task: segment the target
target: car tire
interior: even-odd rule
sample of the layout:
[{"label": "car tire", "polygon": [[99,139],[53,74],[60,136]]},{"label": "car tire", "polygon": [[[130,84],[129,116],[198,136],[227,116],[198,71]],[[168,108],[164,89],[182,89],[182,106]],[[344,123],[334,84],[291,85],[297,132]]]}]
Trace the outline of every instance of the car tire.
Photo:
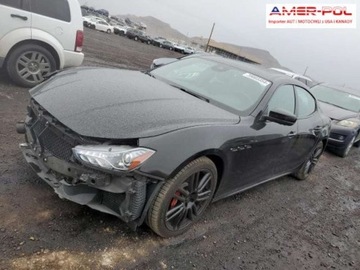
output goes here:
[{"label": "car tire", "polygon": [[135,41],[138,41],[138,37],[136,35],[134,38]]},{"label": "car tire", "polygon": [[159,46],[161,49],[163,47],[160,43]]},{"label": "car tire", "polygon": [[343,158],[345,158],[349,153],[351,149],[354,144],[356,137],[356,135],[353,135],[353,137],[351,137],[351,139],[344,149],[340,151],[338,151],[338,155]]},{"label": "car tire", "polygon": [[111,34],[111,30],[109,29],[108,28],[106,32],[109,34]]},{"label": "car tire", "polygon": [[314,149],[311,153],[311,154],[308,158],[302,165],[293,175],[296,179],[301,180],[305,180],[309,175],[316,165],[319,159],[322,154],[324,149],[324,145],[322,141],[319,141]]},{"label": "car tire", "polygon": [[148,226],[157,234],[163,237],[172,237],[181,234],[190,228],[192,224],[200,218],[211,201],[215,191],[217,182],[217,170],[215,165],[211,160],[206,157],[201,157],[191,162],[176,174],[173,178],[168,180],[161,188],[157,196],[152,203],[148,212],[147,221]]},{"label": "car tire", "polygon": [[6,62],[7,71],[11,79],[17,84],[24,87],[33,87],[43,81],[45,76],[50,73],[56,70],[56,62],[54,57],[48,50],[43,47],[39,45],[33,44],[26,44],[18,47],[10,54]]},{"label": "car tire", "polygon": [[91,29],[95,29],[95,25],[92,24],[88,27]]}]

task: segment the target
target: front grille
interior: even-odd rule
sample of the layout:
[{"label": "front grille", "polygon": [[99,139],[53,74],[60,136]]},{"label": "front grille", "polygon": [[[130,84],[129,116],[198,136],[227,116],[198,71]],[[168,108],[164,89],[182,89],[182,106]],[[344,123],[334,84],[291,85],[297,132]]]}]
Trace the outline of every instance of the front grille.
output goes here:
[{"label": "front grille", "polygon": [[46,150],[56,157],[63,160],[70,161],[72,154],[72,148],[77,145],[76,141],[64,132],[63,132],[52,124],[49,124],[50,120],[46,119],[43,113],[38,113],[38,108],[33,108],[32,123],[33,123],[30,127],[31,133],[35,142],[40,145],[42,151]]}]

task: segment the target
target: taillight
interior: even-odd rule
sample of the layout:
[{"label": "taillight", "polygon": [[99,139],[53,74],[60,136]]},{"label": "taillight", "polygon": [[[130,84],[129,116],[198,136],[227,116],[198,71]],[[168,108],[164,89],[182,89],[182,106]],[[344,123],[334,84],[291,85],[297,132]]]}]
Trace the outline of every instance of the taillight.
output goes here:
[{"label": "taillight", "polygon": [[76,34],[75,49],[76,52],[81,52],[82,50],[84,38],[84,34],[82,30],[78,30]]}]

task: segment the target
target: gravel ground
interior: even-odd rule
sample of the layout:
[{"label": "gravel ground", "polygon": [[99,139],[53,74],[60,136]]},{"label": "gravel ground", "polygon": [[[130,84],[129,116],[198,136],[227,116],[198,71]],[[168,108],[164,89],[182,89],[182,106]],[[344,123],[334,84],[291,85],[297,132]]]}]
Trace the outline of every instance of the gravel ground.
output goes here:
[{"label": "gravel ground", "polygon": [[[8,79],[3,70],[0,71],[0,269],[360,269],[360,149],[353,148],[348,158],[343,159],[326,152],[313,173],[307,181],[297,181],[290,177],[284,177],[210,205],[203,219],[187,233],[176,238],[164,239],[157,236],[144,226],[133,232],[126,225],[116,218],[58,198],[49,186],[37,177],[25,162],[17,146],[24,139],[14,131],[16,122],[24,119],[27,104],[29,100],[28,89],[16,87]],[[154,58],[178,56],[178,54],[129,40],[125,38],[93,31],[86,31],[85,56],[84,65],[140,69],[146,69]]]}]

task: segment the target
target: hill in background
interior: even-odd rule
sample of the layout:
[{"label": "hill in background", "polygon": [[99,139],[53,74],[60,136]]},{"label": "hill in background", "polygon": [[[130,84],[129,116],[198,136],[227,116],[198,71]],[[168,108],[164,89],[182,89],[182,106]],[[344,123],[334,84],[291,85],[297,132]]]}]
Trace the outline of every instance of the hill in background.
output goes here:
[{"label": "hill in background", "polygon": [[[146,24],[147,28],[146,30],[147,34],[153,37],[163,37],[167,39],[176,43],[184,44],[188,44],[199,49],[201,48],[205,48],[207,42],[207,38],[197,37],[188,37],[177,30],[171,27],[171,25],[151,16],[146,16],[144,17],[132,15],[118,15],[115,16],[123,19],[129,18],[131,21]],[[281,67],[281,66],[277,59],[272,56],[268,51],[260,49],[250,47],[246,47],[233,44],[225,43],[218,42],[214,40],[211,40],[210,45],[222,48],[258,63],[262,64],[269,67]]]}]

